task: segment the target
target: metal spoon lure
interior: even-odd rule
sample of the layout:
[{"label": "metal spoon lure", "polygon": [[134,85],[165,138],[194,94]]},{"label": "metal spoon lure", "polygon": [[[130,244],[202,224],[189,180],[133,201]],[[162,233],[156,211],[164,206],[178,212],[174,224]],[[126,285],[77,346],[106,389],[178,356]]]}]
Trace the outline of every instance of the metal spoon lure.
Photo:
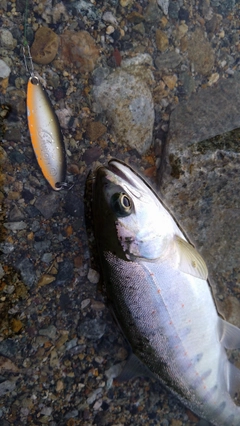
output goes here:
[{"label": "metal spoon lure", "polygon": [[[39,81],[39,78],[35,75],[29,47],[28,45],[28,56],[25,55],[25,48],[23,48],[23,53],[26,70],[30,72],[30,76],[27,87],[27,111],[28,125],[32,144],[36,157],[38,163],[45,178],[54,190],[59,190],[68,187],[68,183],[65,182],[67,165],[66,164],[66,155],[64,143],[59,122],[48,96],[45,90]],[[29,70],[27,63],[27,56],[30,62],[31,69]]]}]

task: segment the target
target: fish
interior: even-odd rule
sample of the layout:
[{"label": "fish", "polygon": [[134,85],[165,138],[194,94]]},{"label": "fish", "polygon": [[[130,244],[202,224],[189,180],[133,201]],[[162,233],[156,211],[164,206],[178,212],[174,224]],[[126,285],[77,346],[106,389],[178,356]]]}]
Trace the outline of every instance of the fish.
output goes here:
[{"label": "fish", "polygon": [[57,191],[64,187],[66,176],[66,155],[64,143],[59,122],[48,96],[45,90],[40,83],[39,79],[36,75],[32,75],[28,80],[27,93],[27,111],[28,125],[32,144],[35,154],[38,163],[45,178],[53,189]]},{"label": "fish", "polygon": [[116,159],[111,159],[106,166],[102,166],[93,172],[92,187],[92,213],[94,234],[107,297],[113,310],[115,318],[131,347],[134,359],[141,364],[186,406],[201,418],[216,426],[240,426],[240,407],[236,403],[236,396],[240,389],[240,370],[228,360],[226,349],[240,349],[240,329],[227,321],[218,313],[208,277],[208,270],[205,262],[162,200],[145,180],[129,166]]}]

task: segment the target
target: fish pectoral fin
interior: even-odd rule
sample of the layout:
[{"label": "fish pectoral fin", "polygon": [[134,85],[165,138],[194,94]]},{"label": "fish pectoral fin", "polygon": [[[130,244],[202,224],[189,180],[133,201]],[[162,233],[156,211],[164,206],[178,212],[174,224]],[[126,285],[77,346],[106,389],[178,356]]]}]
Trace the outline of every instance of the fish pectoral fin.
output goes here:
[{"label": "fish pectoral fin", "polygon": [[132,353],[131,354],[121,372],[117,378],[116,377],[117,382],[121,382],[128,381],[134,378],[139,377],[147,377],[156,378],[153,373],[149,370],[147,366],[141,362],[137,356]]},{"label": "fish pectoral fin", "polygon": [[226,375],[227,390],[233,399],[240,391],[240,370],[234,365],[228,361],[227,360],[226,371],[225,369]]},{"label": "fish pectoral fin", "polygon": [[193,246],[179,236],[175,236],[175,242],[179,256],[179,268],[182,272],[186,273],[203,280],[206,280],[208,276],[208,270],[206,264],[201,256]]},{"label": "fish pectoral fin", "polygon": [[218,321],[219,331],[219,335],[220,343],[227,349],[236,349],[240,348],[240,328],[239,328],[232,324],[226,321],[219,317],[219,323]]}]

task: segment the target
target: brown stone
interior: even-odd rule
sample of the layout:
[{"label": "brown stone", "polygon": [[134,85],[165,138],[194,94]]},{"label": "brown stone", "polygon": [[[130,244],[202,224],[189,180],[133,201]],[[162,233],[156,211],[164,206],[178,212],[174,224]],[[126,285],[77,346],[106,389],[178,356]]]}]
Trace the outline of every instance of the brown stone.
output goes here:
[{"label": "brown stone", "polygon": [[157,49],[163,52],[167,49],[169,45],[169,41],[167,35],[162,31],[158,29],[156,31],[156,41]]},{"label": "brown stone", "polygon": [[0,92],[4,94],[6,93],[6,90],[8,86],[9,80],[8,76],[7,78],[1,79],[0,80]]},{"label": "brown stone", "polygon": [[62,380],[58,380],[56,386],[56,392],[61,392],[64,388],[64,384]]},{"label": "brown stone", "polygon": [[13,332],[17,333],[22,329],[23,325],[21,321],[17,319],[12,319],[11,324],[11,328]]},{"label": "brown stone", "polygon": [[96,45],[94,40],[87,31],[80,31],[76,32],[74,31],[66,30],[61,37],[61,58],[63,62],[67,65],[72,64],[79,68],[81,72],[89,72],[93,71],[99,57],[99,51]]},{"label": "brown stone", "polygon": [[211,72],[214,65],[214,55],[213,50],[209,42],[205,36],[204,32],[201,28],[197,28],[192,34],[191,38],[188,41],[187,48],[188,56],[190,60],[194,65],[195,71],[203,75],[207,75]]},{"label": "brown stone", "polygon": [[42,287],[51,283],[55,280],[55,277],[51,275],[47,274],[43,274],[45,275],[42,275],[38,283],[38,286],[41,287]]},{"label": "brown stone", "polygon": [[100,122],[89,122],[87,126],[86,133],[87,138],[93,141],[97,140],[100,137],[105,133],[106,133],[107,129],[105,125]]},{"label": "brown stone", "polygon": [[138,12],[134,11],[129,14],[128,14],[126,18],[131,22],[135,24],[139,24],[140,23],[144,20],[144,16]]},{"label": "brown stone", "polygon": [[31,53],[33,61],[40,64],[48,64],[53,61],[57,53],[59,44],[59,39],[58,35],[53,32],[50,28],[42,27],[37,30],[33,44],[31,48]]},{"label": "brown stone", "polygon": [[162,77],[162,78],[164,82],[170,90],[173,90],[176,85],[177,80],[177,76],[175,74],[173,75],[167,75]]},{"label": "brown stone", "polygon": [[8,372],[17,373],[19,370],[17,366],[9,359],[3,356],[0,356],[0,373],[3,374],[7,371]]}]

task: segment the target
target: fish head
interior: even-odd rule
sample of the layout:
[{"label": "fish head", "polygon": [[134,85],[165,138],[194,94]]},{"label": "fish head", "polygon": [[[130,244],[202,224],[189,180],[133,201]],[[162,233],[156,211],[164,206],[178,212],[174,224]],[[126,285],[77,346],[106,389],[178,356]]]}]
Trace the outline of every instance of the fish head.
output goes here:
[{"label": "fish head", "polygon": [[169,245],[168,243],[174,232],[174,226],[175,224],[170,215],[152,190],[141,177],[136,174],[130,167],[117,160],[111,160],[106,167],[101,167],[96,170],[95,175],[93,189],[93,219],[95,231],[95,236],[100,250],[106,251],[110,251],[122,259],[129,260],[141,259],[152,260],[161,257]]}]

